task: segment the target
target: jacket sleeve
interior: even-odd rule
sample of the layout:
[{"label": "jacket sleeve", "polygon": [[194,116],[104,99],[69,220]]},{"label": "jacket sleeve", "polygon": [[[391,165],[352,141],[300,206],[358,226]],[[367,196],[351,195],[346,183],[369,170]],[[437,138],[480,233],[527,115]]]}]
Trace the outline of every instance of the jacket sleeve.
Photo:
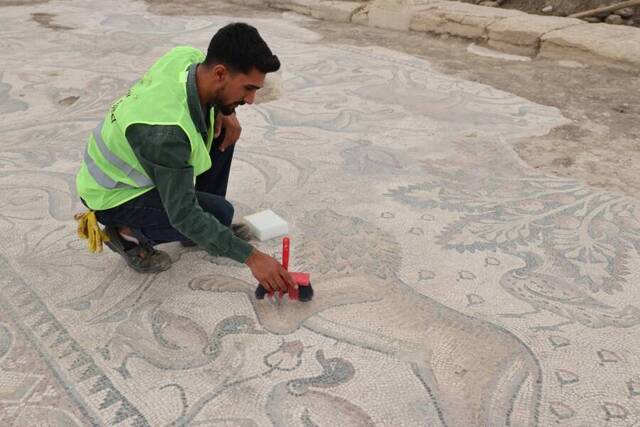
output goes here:
[{"label": "jacket sleeve", "polygon": [[194,182],[194,172],[188,162],[191,154],[191,147],[187,136],[179,126],[134,124],[127,129],[126,136],[137,158],[155,185],[172,226],[182,234],[215,256],[225,256],[239,262],[244,263],[253,249],[251,245],[233,234],[229,228],[222,224],[211,214],[203,210],[197,200]]}]

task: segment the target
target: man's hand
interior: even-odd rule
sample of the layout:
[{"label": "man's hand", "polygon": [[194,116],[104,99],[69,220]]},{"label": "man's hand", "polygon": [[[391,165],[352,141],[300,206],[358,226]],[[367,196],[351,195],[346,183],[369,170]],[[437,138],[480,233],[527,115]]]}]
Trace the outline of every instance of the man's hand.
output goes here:
[{"label": "man's hand", "polygon": [[228,147],[236,143],[240,137],[241,131],[242,129],[235,113],[228,116],[218,114],[215,126],[215,137],[219,136],[223,127],[225,130],[225,136],[223,141],[219,147],[220,151],[224,152]]},{"label": "man's hand", "polygon": [[297,285],[287,270],[274,258],[256,249],[254,249],[245,263],[249,266],[253,275],[258,281],[268,292],[279,291],[286,292],[289,286],[296,288]]}]

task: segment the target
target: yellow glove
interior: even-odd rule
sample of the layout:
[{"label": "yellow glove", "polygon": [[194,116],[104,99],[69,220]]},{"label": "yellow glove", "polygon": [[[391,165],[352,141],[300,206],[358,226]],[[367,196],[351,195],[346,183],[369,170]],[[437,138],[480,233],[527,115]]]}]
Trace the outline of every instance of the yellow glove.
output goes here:
[{"label": "yellow glove", "polygon": [[90,251],[94,253],[103,251],[103,242],[109,241],[109,239],[105,232],[99,227],[94,211],[89,211],[84,213],[74,215],[74,218],[78,221],[77,233],[80,238],[84,239],[88,239],[88,246]]}]

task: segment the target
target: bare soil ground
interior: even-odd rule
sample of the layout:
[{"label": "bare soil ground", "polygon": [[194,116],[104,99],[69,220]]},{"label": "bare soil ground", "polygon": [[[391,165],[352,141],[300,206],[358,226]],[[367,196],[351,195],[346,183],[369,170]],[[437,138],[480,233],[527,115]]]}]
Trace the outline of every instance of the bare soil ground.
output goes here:
[{"label": "bare soil ground", "polygon": [[[553,6],[553,13],[559,16],[564,16],[575,13],[615,4],[623,0],[505,0],[500,7],[520,10],[529,13],[542,13],[541,10],[546,6]],[[479,2],[478,0],[456,0],[475,4]]]},{"label": "bare soil ground", "polygon": [[[527,13],[534,14],[557,16],[567,16],[575,13],[582,12],[605,6],[613,5],[624,0],[506,0],[501,6],[502,8],[519,10]],[[640,26],[640,7],[636,7],[634,16],[635,26]],[[476,4],[483,0],[456,0],[462,2]],[[546,14],[541,10],[547,6],[552,6],[552,12]]]}]

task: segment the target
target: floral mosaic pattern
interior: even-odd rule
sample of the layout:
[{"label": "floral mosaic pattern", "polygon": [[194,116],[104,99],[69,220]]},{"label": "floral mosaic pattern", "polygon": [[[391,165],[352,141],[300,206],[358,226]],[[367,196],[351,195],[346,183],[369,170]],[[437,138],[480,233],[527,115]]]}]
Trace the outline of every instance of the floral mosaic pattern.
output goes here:
[{"label": "floral mosaic pattern", "polygon": [[[0,236],[0,425],[117,425],[352,426],[593,425],[628,426],[640,421],[638,339],[638,234],[640,215],[637,201],[567,180],[537,175],[520,165],[508,145],[517,138],[543,134],[566,121],[558,111],[488,87],[437,73],[423,60],[377,47],[362,48],[326,44],[286,12],[252,20],[285,64],[273,88],[278,97],[239,111],[244,133],[236,152],[230,192],[238,216],[271,207],[291,222],[292,268],[309,272],[317,295],[312,303],[257,301],[253,295],[255,283],[244,265],[172,244],[163,247],[173,258],[171,270],[148,276],[134,273],[114,253],[90,254],[76,235],[72,215],[83,209],[75,193],[74,178],[88,134],[107,108],[158,56],[179,43],[205,48],[214,31],[233,18],[210,16],[160,16],[149,13],[142,2],[54,2],[0,9]],[[279,257],[277,240],[255,244]]]}]

